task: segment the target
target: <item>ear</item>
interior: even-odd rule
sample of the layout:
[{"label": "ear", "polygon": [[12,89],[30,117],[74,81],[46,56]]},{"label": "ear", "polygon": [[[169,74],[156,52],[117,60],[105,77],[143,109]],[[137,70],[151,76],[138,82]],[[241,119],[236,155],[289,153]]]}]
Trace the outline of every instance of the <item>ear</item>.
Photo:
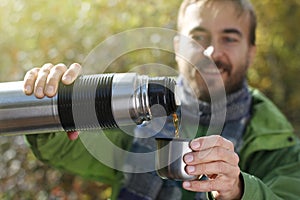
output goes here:
[{"label": "ear", "polygon": [[254,59],[256,55],[256,45],[251,45],[249,48],[249,65],[250,67],[253,63]]}]

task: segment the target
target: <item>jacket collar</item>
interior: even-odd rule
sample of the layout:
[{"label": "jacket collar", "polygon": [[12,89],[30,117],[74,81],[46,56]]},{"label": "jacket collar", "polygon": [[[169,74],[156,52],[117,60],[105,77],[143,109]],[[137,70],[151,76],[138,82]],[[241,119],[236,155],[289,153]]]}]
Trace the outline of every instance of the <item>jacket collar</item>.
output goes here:
[{"label": "jacket collar", "polygon": [[[273,150],[291,146],[295,145],[297,139],[294,133],[293,127],[283,114],[279,110],[269,99],[256,89],[251,89],[250,91],[252,98],[251,118],[243,138],[244,143],[240,153],[244,159],[243,158],[244,162],[253,153],[257,151],[266,150]],[[240,164],[243,164],[242,160]]]}]

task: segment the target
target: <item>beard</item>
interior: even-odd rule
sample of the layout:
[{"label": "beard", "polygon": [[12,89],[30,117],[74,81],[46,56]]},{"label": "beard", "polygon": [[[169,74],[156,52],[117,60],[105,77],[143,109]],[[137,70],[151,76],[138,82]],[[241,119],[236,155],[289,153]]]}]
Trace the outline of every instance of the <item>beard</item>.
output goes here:
[{"label": "beard", "polygon": [[214,62],[208,58],[200,60],[195,66],[186,63],[185,68],[186,69],[181,72],[187,80],[196,98],[203,101],[210,102],[211,100],[211,96],[213,95],[218,98],[223,98],[224,94],[228,95],[233,93],[241,89],[246,78],[246,74],[249,64],[249,58],[247,58],[245,62],[240,64],[233,68],[232,64],[217,60]]}]

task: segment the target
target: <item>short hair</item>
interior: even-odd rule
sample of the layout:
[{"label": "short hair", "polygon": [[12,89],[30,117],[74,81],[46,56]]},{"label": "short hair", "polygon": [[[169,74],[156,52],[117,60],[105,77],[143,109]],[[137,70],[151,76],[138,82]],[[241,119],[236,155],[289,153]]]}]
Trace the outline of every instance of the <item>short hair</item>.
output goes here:
[{"label": "short hair", "polygon": [[[255,45],[256,39],[256,29],[257,23],[256,14],[254,9],[253,6],[249,0],[225,0],[231,2],[232,2],[236,7],[239,12],[238,15],[241,15],[245,13],[248,13],[250,17],[249,37],[249,41],[251,45]],[[180,7],[178,15],[177,26],[178,31],[181,31],[182,27],[182,20],[184,17],[187,7],[192,4],[199,2],[203,2],[205,4],[211,3],[219,1],[226,1],[224,0],[183,0],[183,1]]]}]

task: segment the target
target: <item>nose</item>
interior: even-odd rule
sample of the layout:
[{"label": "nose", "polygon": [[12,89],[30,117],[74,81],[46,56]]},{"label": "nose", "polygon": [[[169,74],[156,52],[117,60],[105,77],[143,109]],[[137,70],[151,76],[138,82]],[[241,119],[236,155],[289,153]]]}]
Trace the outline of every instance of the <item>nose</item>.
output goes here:
[{"label": "nose", "polygon": [[211,58],[213,53],[214,53],[214,47],[210,45],[210,46],[207,47],[203,52],[204,55],[210,58]]},{"label": "nose", "polygon": [[208,46],[203,52],[203,55],[213,60],[216,60],[220,58],[223,54],[224,53],[222,47],[219,45],[212,45]]}]

